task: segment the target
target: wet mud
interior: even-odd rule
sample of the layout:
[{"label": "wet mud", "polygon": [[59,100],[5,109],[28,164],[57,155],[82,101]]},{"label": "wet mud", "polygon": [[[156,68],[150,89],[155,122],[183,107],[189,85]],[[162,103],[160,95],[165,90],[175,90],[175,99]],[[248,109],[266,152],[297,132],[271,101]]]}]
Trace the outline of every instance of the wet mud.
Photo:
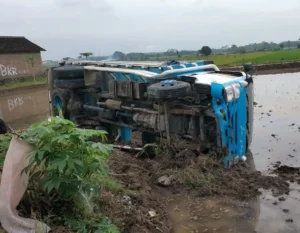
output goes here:
[{"label": "wet mud", "polygon": [[[164,157],[159,157],[155,159],[138,159],[131,154],[115,150],[110,159],[110,167],[113,176],[128,189],[135,191],[135,195],[129,195],[126,203],[115,201],[124,198],[124,196],[115,199],[107,212],[115,219],[121,219],[124,232],[136,233],[143,232],[229,232],[230,228],[232,232],[255,232],[249,231],[249,225],[255,226],[253,220],[258,218],[259,205],[258,198],[262,193],[261,189],[269,190],[275,198],[289,193],[289,185],[283,178],[272,176],[266,176],[255,170],[251,161],[251,154],[249,154],[249,163],[236,165],[229,170],[224,168],[220,160],[201,155],[186,158],[184,163],[178,163],[178,156]],[[166,185],[161,185],[159,181],[161,177],[170,177],[170,182]],[[242,223],[238,224],[237,219],[241,219]],[[111,203],[111,201],[103,201],[103,203]],[[128,209],[128,201],[130,201],[130,208]],[[181,152],[179,160],[183,158]],[[109,191],[106,196],[111,197]]]}]

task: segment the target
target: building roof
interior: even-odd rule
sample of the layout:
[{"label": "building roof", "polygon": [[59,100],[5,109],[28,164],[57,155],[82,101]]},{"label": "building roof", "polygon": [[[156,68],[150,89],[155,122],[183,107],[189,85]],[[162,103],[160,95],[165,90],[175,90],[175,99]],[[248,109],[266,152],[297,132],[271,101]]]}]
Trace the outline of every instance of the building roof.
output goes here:
[{"label": "building roof", "polygon": [[24,37],[20,37],[4,36],[0,36],[0,54],[3,53],[18,53],[37,52],[46,51],[46,50],[35,44]]}]

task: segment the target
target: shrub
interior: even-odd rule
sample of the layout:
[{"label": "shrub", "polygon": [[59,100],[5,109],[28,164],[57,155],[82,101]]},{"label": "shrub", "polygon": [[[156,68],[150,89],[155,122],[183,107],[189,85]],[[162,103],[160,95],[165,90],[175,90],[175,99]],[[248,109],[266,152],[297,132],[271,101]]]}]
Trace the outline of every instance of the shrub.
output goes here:
[{"label": "shrub", "polygon": [[61,195],[67,197],[73,197],[74,193],[81,192],[89,194],[98,190],[97,184],[92,181],[95,176],[108,176],[108,168],[105,162],[108,159],[112,146],[104,144],[100,142],[95,143],[90,140],[94,137],[99,137],[103,140],[106,139],[104,131],[99,131],[84,129],[80,129],[75,127],[74,123],[58,117],[54,117],[42,122],[37,123],[33,125],[23,134],[23,138],[36,146],[36,147],[29,156],[29,164],[25,171],[40,172],[40,185],[49,193],[54,189]]},{"label": "shrub", "polygon": [[[106,136],[106,132],[93,130],[76,128],[73,122],[59,117],[52,117],[47,120],[33,124],[30,128],[20,134],[20,137],[34,146],[33,150],[29,155],[29,165],[22,171],[30,174],[30,182],[26,193],[21,203],[19,208],[21,215],[26,217],[37,216],[49,224],[66,224],[76,232],[92,232],[115,233],[119,232],[116,226],[104,218],[99,212],[95,213],[93,198],[99,196],[100,188],[102,184],[107,187],[112,186],[114,189],[121,190],[122,186],[111,178],[110,179],[108,166],[106,162],[112,149],[111,145],[105,144]],[[3,161],[11,139],[11,135],[1,135],[0,150],[1,158]]]}]

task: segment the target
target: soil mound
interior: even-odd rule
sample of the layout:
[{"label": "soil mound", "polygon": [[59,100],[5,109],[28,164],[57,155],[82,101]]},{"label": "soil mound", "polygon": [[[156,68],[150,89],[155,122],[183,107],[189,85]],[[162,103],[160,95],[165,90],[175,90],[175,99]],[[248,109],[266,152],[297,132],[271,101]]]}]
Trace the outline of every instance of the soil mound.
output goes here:
[{"label": "soil mound", "polygon": [[111,173],[125,188],[134,192],[127,195],[121,194],[116,196],[109,191],[103,192],[101,204],[108,216],[113,219],[119,219],[122,232],[130,233],[151,232],[170,232],[172,225],[167,212],[167,207],[168,199],[175,195],[184,195],[188,193],[192,193],[199,197],[217,196],[221,198],[228,197],[241,200],[248,200],[257,197],[260,193],[261,188],[270,190],[276,196],[289,193],[289,185],[283,177],[279,176],[264,176],[246,163],[241,163],[236,165],[229,169],[225,169],[221,161],[213,156],[206,156],[202,155],[198,156],[191,150],[184,150],[172,156],[164,154],[153,159],[137,159],[131,154],[119,151],[114,151],[109,162]]}]

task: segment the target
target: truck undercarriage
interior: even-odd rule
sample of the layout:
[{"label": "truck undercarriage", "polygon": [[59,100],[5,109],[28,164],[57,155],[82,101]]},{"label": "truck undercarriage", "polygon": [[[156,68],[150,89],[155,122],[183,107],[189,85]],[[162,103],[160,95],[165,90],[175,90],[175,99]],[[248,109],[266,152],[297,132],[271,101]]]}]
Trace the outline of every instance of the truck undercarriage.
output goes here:
[{"label": "truck undercarriage", "polygon": [[51,104],[54,116],[58,114],[58,110],[62,110],[63,116],[73,121],[79,126],[85,127],[89,126],[99,129],[104,129],[124,142],[130,142],[132,138],[132,131],[142,132],[142,143],[150,143],[157,142],[159,138],[164,138],[169,144],[174,137],[191,140],[202,149],[212,149],[223,152],[224,158],[224,164],[227,168],[234,162],[245,159],[246,152],[251,142],[253,115],[253,80],[247,73],[239,72],[221,71],[212,62],[202,61],[195,63],[180,63],[171,65],[119,62],[101,62],[81,61],[65,64],[60,67],[52,69],[49,73],[49,80]]}]

